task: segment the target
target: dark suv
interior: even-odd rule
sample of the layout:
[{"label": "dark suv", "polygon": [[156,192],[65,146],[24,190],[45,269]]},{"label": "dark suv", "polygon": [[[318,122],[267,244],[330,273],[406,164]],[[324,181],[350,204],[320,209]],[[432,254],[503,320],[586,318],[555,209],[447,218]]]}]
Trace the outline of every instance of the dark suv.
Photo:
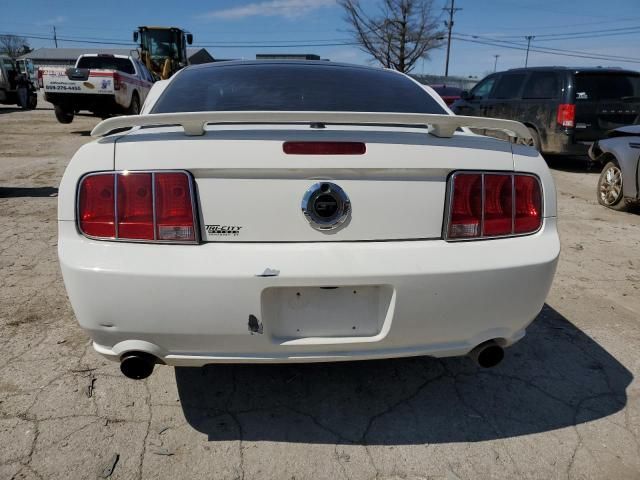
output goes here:
[{"label": "dark suv", "polygon": [[590,144],[594,141],[603,138],[607,131],[625,125],[640,123],[640,73],[614,68],[535,67],[509,70],[492,74],[481,81],[469,92],[463,92],[462,98],[451,106],[455,114],[510,119],[522,122],[531,130],[535,147],[543,153],[559,155],[586,155]]}]

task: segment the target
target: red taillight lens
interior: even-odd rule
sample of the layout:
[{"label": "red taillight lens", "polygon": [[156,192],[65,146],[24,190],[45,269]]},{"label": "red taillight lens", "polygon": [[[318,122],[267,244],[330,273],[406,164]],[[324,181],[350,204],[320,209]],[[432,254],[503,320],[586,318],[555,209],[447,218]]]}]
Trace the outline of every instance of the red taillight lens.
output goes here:
[{"label": "red taillight lens", "polygon": [[196,242],[196,224],[192,202],[192,187],[190,178],[186,172],[122,172],[115,173],[91,174],[84,178],[80,185],[78,202],[79,228],[86,236],[106,239],[175,242]]},{"label": "red taillight lens", "polygon": [[188,177],[181,173],[155,173],[156,199],[157,240],[190,241],[195,241],[195,233],[191,195]]},{"label": "red taillight lens", "polygon": [[285,142],[283,145],[283,151],[287,154],[310,155],[363,155],[366,151],[366,144],[359,142],[323,142],[303,141],[301,142]]},{"label": "red taillight lens", "polygon": [[504,175],[484,174],[484,215],[483,236],[495,236],[512,234],[512,175]]},{"label": "red taillight lens", "polygon": [[115,238],[115,217],[114,174],[100,174],[88,176],[83,180],[79,194],[78,208],[79,222],[82,232],[86,235],[96,237]]},{"label": "red taillight lens", "polygon": [[153,240],[153,205],[151,173],[118,174],[117,205],[117,224],[118,238]]},{"label": "red taillight lens", "polygon": [[450,181],[450,206],[447,235],[447,239],[463,239],[486,238],[533,233],[540,228],[542,220],[542,194],[540,184],[535,176],[523,174],[499,174],[487,172],[485,173],[459,173],[454,175]]},{"label": "red taillight lens", "polygon": [[39,88],[44,88],[43,81],[43,73],[41,69],[39,67],[37,74],[37,79]]},{"label": "red taillight lens", "polygon": [[119,74],[118,73],[114,73],[113,76],[113,80],[114,90],[120,90],[121,86],[121,78]]},{"label": "red taillight lens", "polygon": [[451,210],[449,225],[449,238],[471,238],[480,236],[481,230],[482,208],[482,175],[478,174],[458,174],[453,178],[453,182]]},{"label": "red taillight lens", "polygon": [[514,224],[515,228],[514,233],[518,234],[529,233],[535,231],[540,227],[542,216],[541,217],[542,203],[541,193],[539,183],[536,178],[529,176],[515,175],[515,215]]},{"label": "red taillight lens", "polygon": [[559,104],[557,111],[557,123],[564,127],[573,128],[575,125],[575,104]]}]

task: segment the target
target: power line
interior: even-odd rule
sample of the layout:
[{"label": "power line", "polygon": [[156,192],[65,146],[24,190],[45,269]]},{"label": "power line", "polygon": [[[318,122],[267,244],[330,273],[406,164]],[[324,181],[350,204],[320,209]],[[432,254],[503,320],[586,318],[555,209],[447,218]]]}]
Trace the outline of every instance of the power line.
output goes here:
[{"label": "power line", "polygon": [[[572,26],[576,27],[576,26],[599,25],[617,23],[633,22],[637,22],[640,18],[640,17],[630,17],[620,18],[616,20],[601,20],[588,22],[576,23],[572,23]],[[566,29],[566,23],[561,25],[556,25],[530,26],[528,24],[526,28],[533,30]],[[501,30],[518,30],[522,31],[523,27],[514,27],[500,26]]]},{"label": "power line", "polygon": [[[535,51],[547,53],[555,52],[568,53],[574,53],[578,55],[584,55],[601,57],[608,60],[623,60],[640,61],[640,58],[626,56],[612,55],[607,55],[594,52],[580,51],[565,49],[561,49],[549,47],[545,47],[537,46]],[[522,43],[485,36],[464,34],[465,33],[457,33],[456,35],[478,39],[504,44],[514,45],[523,47],[526,46]]]},{"label": "power line", "polygon": [[[570,40],[576,38],[596,38],[606,36],[613,36],[640,33],[640,26],[635,26],[633,27],[626,27],[617,29],[595,30],[579,32],[544,34],[534,34],[538,41]],[[495,34],[491,36],[509,39],[521,38],[521,35],[505,35]],[[479,34],[476,36],[486,36],[483,34]]]},{"label": "power line", "polygon": [[[121,42],[99,41],[83,40],[64,37],[56,37],[57,40],[62,41],[73,43],[90,44],[116,45],[130,46],[135,45],[131,42]],[[17,34],[20,36],[30,39],[34,39],[51,40],[51,36],[35,35],[31,35]],[[0,33],[0,35],[17,35],[12,33]]]},{"label": "power line", "polygon": [[[609,61],[613,60],[628,63],[635,63],[640,64],[640,59],[630,60],[625,60],[617,58],[612,59],[611,57],[590,55],[582,55],[558,52],[541,50],[537,48],[531,48],[530,51],[540,53],[570,57],[583,58]],[[523,51],[526,51],[526,46],[514,46],[502,43],[498,43],[489,41],[478,40],[460,37],[454,37],[455,39],[460,41],[505,48]]]},{"label": "power line", "polygon": [[588,30],[590,31],[574,32],[555,33],[545,34],[538,34],[537,36],[541,38],[550,37],[561,37],[578,35],[598,33],[605,33],[632,30],[639,29],[635,26],[633,27],[624,27],[612,29]]},{"label": "power line", "polygon": [[[211,41],[211,43],[204,41],[193,46],[203,48],[207,47],[226,48],[249,48],[253,47],[270,48],[318,47],[329,46],[342,46],[357,45],[357,42],[336,39],[327,41],[319,40],[295,40],[273,41],[241,41],[237,42]],[[58,40],[76,43],[115,45],[131,46],[135,44],[126,40],[95,37],[82,37],[67,36],[63,37],[57,37]],[[51,37],[39,34],[22,34],[6,32],[0,34],[17,35],[28,38],[50,40]]]},{"label": "power line", "polygon": [[[356,46],[357,42],[339,41],[342,39],[331,39],[326,41],[300,40],[270,41],[245,41],[235,42],[215,41],[198,43],[193,47],[204,48],[300,48],[338,46]],[[609,61],[618,61],[628,63],[640,63],[640,58],[599,54],[592,52],[579,51],[546,47],[537,46],[528,50],[532,52],[543,53],[568,57],[582,58]],[[452,34],[452,39],[473,43],[517,50],[526,51],[528,46],[521,43],[505,40],[461,33]],[[81,37],[71,36],[57,37],[57,30],[54,34],[54,41],[59,40],[71,43],[105,45],[113,45],[129,47],[136,46],[131,42],[118,39],[94,37]],[[40,34],[24,34],[5,32],[0,32],[0,34],[17,35],[34,39],[51,40],[51,36]],[[619,33],[634,33],[625,31]]]}]

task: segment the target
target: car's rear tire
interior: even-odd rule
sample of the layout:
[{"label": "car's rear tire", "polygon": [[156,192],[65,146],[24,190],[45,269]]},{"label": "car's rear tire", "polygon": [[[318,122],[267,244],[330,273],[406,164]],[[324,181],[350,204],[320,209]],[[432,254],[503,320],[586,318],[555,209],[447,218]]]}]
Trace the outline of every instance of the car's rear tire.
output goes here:
[{"label": "car's rear tire", "polygon": [[132,96],[131,103],[128,109],[127,110],[127,114],[130,115],[139,115],[140,111],[140,100],[137,92],[134,92]]},{"label": "car's rear tire", "polygon": [[30,94],[28,98],[28,109],[34,110],[37,106],[37,94],[34,92]]},{"label": "car's rear tire", "polygon": [[61,123],[68,124],[72,122],[74,118],[74,111],[66,109],[59,105],[55,105],[54,108],[55,115],[57,119]]},{"label": "car's rear tire", "polygon": [[622,172],[616,160],[611,160],[606,164],[601,173],[598,181],[597,192],[597,198],[599,203],[604,206],[613,210],[622,211],[626,210],[627,206],[624,196]]}]

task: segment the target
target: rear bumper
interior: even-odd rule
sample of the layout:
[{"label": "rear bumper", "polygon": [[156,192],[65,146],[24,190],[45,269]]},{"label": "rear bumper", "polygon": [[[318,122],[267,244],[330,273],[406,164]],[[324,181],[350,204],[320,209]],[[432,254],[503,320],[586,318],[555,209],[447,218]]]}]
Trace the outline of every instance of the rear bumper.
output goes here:
[{"label": "rear bumper", "polygon": [[[504,346],[518,340],[541,309],[553,279],[560,248],[555,218],[546,218],[543,229],[533,236],[486,241],[450,243],[439,241],[241,244],[210,243],[194,246],[132,244],[92,241],[79,235],[72,221],[59,221],[59,257],[65,284],[79,323],[93,339],[96,351],[115,361],[126,351],[140,350],[154,354],[167,364],[196,366],[210,363],[334,361],[423,355],[442,356],[462,355],[486,340],[499,339]],[[268,269],[279,271],[278,276],[260,276]],[[340,287],[329,290],[317,287]]]},{"label": "rear bumper", "polygon": [[119,104],[116,94],[94,94],[45,92],[45,100],[55,105],[59,105],[71,110],[87,110],[97,112],[103,112],[107,113],[116,112],[121,112],[125,110],[125,106]]},{"label": "rear bumper", "polygon": [[575,156],[587,156],[591,142],[582,142],[574,140],[573,134],[568,134],[562,131],[558,131],[556,132],[548,132],[546,140],[546,144],[543,145],[543,153],[552,155]]}]

